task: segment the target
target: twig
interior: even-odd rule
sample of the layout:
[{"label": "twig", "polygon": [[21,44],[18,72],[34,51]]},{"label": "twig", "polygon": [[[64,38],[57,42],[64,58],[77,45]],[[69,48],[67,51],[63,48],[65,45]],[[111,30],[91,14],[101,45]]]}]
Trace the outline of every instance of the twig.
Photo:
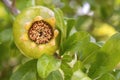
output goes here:
[{"label": "twig", "polygon": [[16,3],[16,0],[12,0],[12,7],[15,7]]},{"label": "twig", "polygon": [[15,6],[15,2],[17,1],[13,0],[13,2],[12,2],[9,0],[2,0],[3,2],[6,6],[7,8],[8,6],[8,8],[11,12],[14,16],[15,14],[15,16],[19,14],[20,12]]},{"label": "twig", "polygon": [[61,59],[61,56],[59,54],[55,53],[54,52],[54,57],[58,59]]}]

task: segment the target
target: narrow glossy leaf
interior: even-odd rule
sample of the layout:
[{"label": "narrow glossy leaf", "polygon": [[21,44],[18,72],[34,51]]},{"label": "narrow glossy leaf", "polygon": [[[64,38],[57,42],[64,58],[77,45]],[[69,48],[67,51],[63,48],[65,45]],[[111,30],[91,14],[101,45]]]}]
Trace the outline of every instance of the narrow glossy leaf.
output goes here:
[{"label": "narrow glossy leaf", "polygon": [[63,77],[61,73],[59,72],[61,71],[56,70],[58,71],[54,71],[50,73],[50,75],[45,79],[48,80],[63,80]]},{"label": "narrow glossy leaf", "polygon": [[41,56],[38,60],[37,65],[37,69],[38,73],[41,78],[45,78],[53,71],[55,71],[59,69],[61,63],[60,60],[59,60],[55,58],[53,57],[55,56],[48,55],[45,55]]},{"label": "narrow glossy leaf", "polygon": [[32,60],[28,62],[27,62],[18,68],[12,75],[10,79],[11,80],[37,80],[36,73],[37,75],[36,68],[36,60]]},{"label": "narrow glossy leaf", "polygon": [[103,75],[98,79],[96,80],[116,80],[114,76],[112,74],[108,73],[107,73]]},{"label": "narrow glossy leaf", "polygon": [[78,54],[78,58],[85,64],[91,63],[93,58],[94,58],[95,52],[99,50],[101,48],[99,46],[91,42],[85,42],[87,43],[82,43],[79,48]]},{"label": "narrow glossy leaf", "polygon": [[81,61],[77,61],[74,65],[73,68],[73,72],[74,72],[80,69],[83,69],[84,67]]},{"label": "narrow glossy leaf", "polygon": [[120,42],[120,33],[116,33],[118,34],[113,35],[103,46],[99,52],[97,53],[96,60],[92,65],[89,73],[90,77],[94,78],[93,79],[107,72],[112,71],[115,67],[120,61],[120,44],[119,46]]},{"label": "narrow glossy leaf", "polygon": [[61,67],[62,71],[64,72],[64,76],[65,80],[70,80],[72,75],[73,74],[72,69],[66,62],[62,62]]},{"label": "narrow glossy leaf", "polygon": [[62,49],[61,54],[63,54],[68,51],[72,51],[73,50],[74,51],[79,48],[80,44],[83,42],[88,42],[90,40],[90,36],[87,32],[83,32],[81,31],[82,32],[77,32],[75,33],[66,40],[64,42],[62,47],[60,48],[62,48],[61,51]]},{"label": "narrow glossy leaf", "polygon": [[[120,42],[120,33],[116,33],[118,34],[113,35],[105,44],[102,48],[102,51],[106,53],[108,56],[109,54],[108,59],[109,57],[111,62],[109,64],[111,65],[107,65],[108,68],[111,69],[117,65],[118,63],[119,61],[120,63],[120,44],[119,46]],[[112,63],[113,64],[111,64],[111,63]]]},{"label": "narrow glossy leaf", "polygon": [[55,12],[56,24],[58,28],[58,30],[59,28],[61,32],[62,32],[63,34],[66,29],[65,23],[64,20],[63,13],[59,8],[55,8],[54,11]]},{"label": "narrow glossy leaf", "polygon": [[97,52],[95,56],[96,56],[95,59],[95,60],[91,66],[89,72],[89,76],[93,79],[97,78],[102,75],[106,73],[104,72],[108,72],[108,69],[105,67],[108,61],[109,61],[108,57],[109,56],[105,54],[107,53],[102,52],[98,51],[100,52]]},{"label": "narrow glossy leaf", "polygon": [[65,62],[69,62],[73,60],[71,59],[73,59],[71,55],[63,55],[62,61]]},{"label": "narrow glossy leaf", "polygon": [[72,76],[71,80],[93,80],[91,79],[84,73],[79,69],[80,70],[75,71]]},{"label": "narrow glossy leaf", "polygon": [[58,8],[55,8],[54,10],[56,21],[56,25],[59,30],[60,30],[61,34],[61,44],[64,39],[65,41],[66,36],[66,26],[64,20],[63,12]]},{"label": "narrow glossy leaf", "polygon": [[71,18],[67,18],[67,38],[69,36],[72,29],[75,25],[75,19]]}]

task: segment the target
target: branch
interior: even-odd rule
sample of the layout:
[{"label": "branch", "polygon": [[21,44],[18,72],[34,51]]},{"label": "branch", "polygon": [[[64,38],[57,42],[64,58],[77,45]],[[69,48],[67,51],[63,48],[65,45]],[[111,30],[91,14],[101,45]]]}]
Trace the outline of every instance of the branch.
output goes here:
[{"label": "branch", "polygon": [[2,0],[3,2],[6,6],[7,8],[8,6],[8,8],[11,12],[14,16],[15,14],[15,16],[19,14],[20,12],[15,6],[15,1],[17,0],[13,0],[13,2],[12,2],[9,0]]},{"label": "branch", "polygon": [[14,8],[16,4],[16,0],[13,0],[12,5]]}]

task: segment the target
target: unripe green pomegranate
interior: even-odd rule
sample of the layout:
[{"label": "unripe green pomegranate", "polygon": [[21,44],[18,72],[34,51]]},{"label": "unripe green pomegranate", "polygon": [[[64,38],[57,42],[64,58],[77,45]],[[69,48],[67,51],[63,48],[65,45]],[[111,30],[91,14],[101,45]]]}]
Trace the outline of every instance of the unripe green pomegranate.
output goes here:
[{"label": "unripe green pomegranate", "polygon": [[55,19],[53,11],[45,7],[41,6],[35,6],[37,7],[33,7],[25,9],[25,10],[18,15],[14,23],[13,30],[14,40],[17,46],[24,55],[32,58],[39,58],[42,54],[46,54],[53,55],[56,51],[58,47],[57,41],[57,37],[59,33],[55,26]]}]

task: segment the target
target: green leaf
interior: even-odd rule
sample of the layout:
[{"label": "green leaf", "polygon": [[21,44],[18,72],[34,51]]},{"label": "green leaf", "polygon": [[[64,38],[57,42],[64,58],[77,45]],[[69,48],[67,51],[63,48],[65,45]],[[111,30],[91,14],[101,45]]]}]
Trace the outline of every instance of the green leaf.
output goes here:
[{"label": "green leaf", "polygon": [[79,69],[80,70],[75,71],[72,76],[71,80],[93,80],[91,79],[84,73]]},{"label": "green leaf", "polygon": [[70,80],[72,75],[73,74],[72,69],[66,62],[62,62],[61,67],[62,71],[64,72],[64,76],[65,80]]},{"label": "green leaf", "polygon": [[98,79],[96,80],[116,80],[114,76],[112,74],[108,73],[107,73],[103,75]]},{"label": "green leaf", "polygon": [[120,61],[120,44],[119,46],[120,42],[120,33],[116,33],[118,34],[113,35],[103,46],[99,52],[97,53],[96,60],[92,65],[90,69],[89,76],[94,79],[95,78],[100,76],[108,72],[113,70],[115,67]]},{"label": "green leaf", "polygon": [[71,31],[75,24],[75,19],[71,18],[67,18],[67,37],[70,35]]},{"label": "green leaf", "polygon": [[120,70],[115,70],[113,73],[114,77],[115,75],[116,80],[120,80]]},{"label": "green leaf", "polygon": [[37,65],[37,69],[38,73],[41,78],[45,78],[53,71],[55,71],[59,69],[61,63],[60,60],[59,60],[55,58],[53,57],[55,56],[46,55],[41,56],[38,60]]},{"label": "green leaf", "polygon": [[[100,3],[102,16],[106,18],[111,16],[114,10],[114,5],[115,1],[113,0],[109,0],[103,1],[99,0],[98,3]],[[109,9],[109,10],[108,11],[108,9]]]},{"label": "green leaf", "polygon": [[84,30],[86,31],[89,30],[90,27],[92,23],[92,17],[88,16],[84,15],[86,16],[79,16],[76,22],[75,26],[77,31]]},{"label": "green leaf", "polygon": [[83,69],[84,68],[83,63],[81,61],[77,61],[74,65],[73,68],[73,72],[78,71],[76,70]]},{"label": "green leaf", "polygon": [[[72,7],[71,9],[70,3],[72,3],[68,0],[59,0],[65,5],[63,5],[61,9],[62,9],[62,11],[70,16],[74,16],[72,14],[74,13],[74,9]],[[77,5],[74,5],[75,8]]]},{"label": "green leaf", "polygon": [[7,28],[9,29],[6,29],[0,32],[0,44],[4,43],[5,42],[10,41],[12,35],[12,31],[11,28]]},{"label": "green leaf", "polygon": [[95,57],[92,57],[96,54],[94,53],[100,49],[100,47],[94,43],[90,42],[85,42],[87,43],[82,43],[79,48],[78,54],[78,58],[84,63],[82,64],[87,64],[92,62],[94,60],[91,60]]},{"label": "green leaf", "polygon": [[0,31],[0,51],[1,55],[0,58],[0,62],[1,66],[0,64],[0,69],[2,69],[4,65],[3,66],[3,62],[5,62],[6,60],[6,63],[9,58],[10,58],[10,46],[12,34],[12,32],[11,28],[7,28],[5,29]]},{"label": "green leaf", "polygon": [[97,78],[102,75],[106,73],[107,71],[108,73],[108,69],[106,67],[107,62],[109,61],[108,56],[106,53],[102,52],[101,53],[100,51],[96,53],[95,61],[92,63],[89,71],[89,76],[93,79]]},{"label": "green leaf", "polygon": [[63,40],[64,41],[66,37],[66,26],[64,20],[63,12],[58,8],[55,8],[54,10],[56,21],[56,25],[59,30],[60,30],[61,34],[61,44]]},{"label": "green leaf", "polygon": [[86,32],[80,31],[82,32],[77,32],[75,33],[66,40],[64,41],[62,47],[61,46],[62,50],[61,48],[61,54],[63,54],[68,51],[76,51],[76,48],[77,50],[82,42],[86,42],[90,41],[90,35]]},{"label": "green leaf", "polygon": [[71,55],[65,55],[67,54],[63,55],[62,61],[65,62],[69,62],[73,60],[71,59],[73,59]]},{"label": "green leaf", "polygon": [[63,80],[63,76],[61,75],[60,71],[56,70],[58,71],[54,71],[50,73],[50,75],[45,79],[48,80]]},{"label": "green leaf", "polygon": [[37,74],[36,69],[36,60],[33,60],[29,61],[24,64],[17,69],[12,75],[10,79],[11,80],[37,80],[36,75]]},{"label": "green leaf", "polygon": [[8,60],[10,56],[9,51],[9,45],[8,44],[10,43],[6,42],[8,43],[0,44],[0,54],[1,52],[0,61],[0,65],[1,63],[0,68],[0,72],[2,68],[4,68],[3,62]]},{"label": "green leaf", "polygon": [[11,41],[9,48],[9,52],[12,57],[19,55],[20,55],[21,52],[20,51],[17,47],[13,41]]}]

